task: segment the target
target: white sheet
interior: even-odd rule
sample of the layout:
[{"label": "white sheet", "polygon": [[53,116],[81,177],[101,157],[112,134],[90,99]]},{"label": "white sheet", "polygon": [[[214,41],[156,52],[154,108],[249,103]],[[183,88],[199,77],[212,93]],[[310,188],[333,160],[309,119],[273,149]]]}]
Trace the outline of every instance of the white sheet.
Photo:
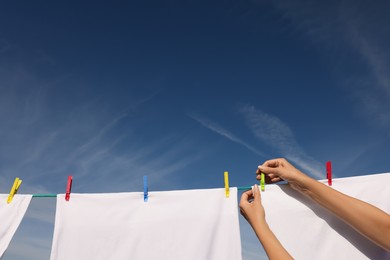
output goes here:
[{"label": "white sheet", "polygon": [[12,200],[10,204],[7,204],[8,194],[0,194],[0,253],[0,257],[2,256],[8,247],[11,240],[20,224],[31,201],[32,195],[20,195],[16,194]]},{"label": "white sheet", "polygon": [[230,198],[226,198],[224,189],[211,189],[161,192],[149,192],[149,200],[145,204],[142,193],[80,194],[71,194],[70,201],[66,202],[63,194],[57,196],[57,207],[53,242],[51,256],[52,260],[116,259],[114,260],[129,259],[136,260],[163,259],[198,260],[202,259],[229,260],[241,260],[241,246],[239,230],[237,204],[237,188],[230,188]]},{"label": "white sheet", "polygon": [[[268,185],[265,192],[261,193],[267,221],[270,227],[281,242],[295,259],[390,259],[390,253],[380,248],[365,238],[326,210],[305,197],[301,195],[285,185]],[[349,195],[360,199],[374,205],[390,214],[390,173],[365,176],[333,179],[333,188]]]}]

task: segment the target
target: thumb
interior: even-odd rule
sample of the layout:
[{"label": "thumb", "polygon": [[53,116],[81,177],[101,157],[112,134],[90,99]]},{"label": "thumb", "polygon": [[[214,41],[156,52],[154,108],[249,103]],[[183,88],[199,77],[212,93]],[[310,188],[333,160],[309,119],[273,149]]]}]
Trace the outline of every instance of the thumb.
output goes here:
[{"label": "thumb", "polygon": [[254,200],[261,200],[261,197],[258,185],[256,184],[255,183],[253,190],[253,194]]}]

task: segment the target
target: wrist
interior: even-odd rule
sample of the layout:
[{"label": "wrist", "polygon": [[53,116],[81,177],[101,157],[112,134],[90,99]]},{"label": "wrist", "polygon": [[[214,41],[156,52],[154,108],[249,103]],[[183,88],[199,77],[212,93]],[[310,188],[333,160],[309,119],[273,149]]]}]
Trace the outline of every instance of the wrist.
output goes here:
[{"label": "wrist", "polygon": [[310,191],[310,189],[312,185],[312,181],[316,181],[315,180],[301,172],[298,172],[295,177],[294,180],[289,181],[290,186],[301,193],[305,195],[307,195]]},{"label": "wrist", "polygon": [[270,234],[273,234],[272,231],[267,222],[263,221],[265,222],[259,223],[257,224],[259,225],[252,226],[253,230],[254,230],[256,235],[261,242],[266,238],[270,236]]},{"label": "wrist", "polygon": [[256,232],[257,233],[258,233],[267,229],[269,229],[268,223],[266,222],[265,218],[262,218],[250,223],[252,227]]},{"label": "wrist", "polygon": [[317,182],[317,180],[315,180],[312,178],[306,175],[302,175],[301,178],[299,182],[301,194],[302,192],[305,195],[310,196],[310,193],[311,195],[313,184],[314,186]]}]

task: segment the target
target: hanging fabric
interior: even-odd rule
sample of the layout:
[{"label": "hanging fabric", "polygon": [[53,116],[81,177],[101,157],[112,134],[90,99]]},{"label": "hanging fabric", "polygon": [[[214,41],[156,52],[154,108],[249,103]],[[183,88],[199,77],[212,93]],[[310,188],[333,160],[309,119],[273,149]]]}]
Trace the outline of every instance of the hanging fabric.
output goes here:
[{"label": "hanging fabric", "polygon": [[[268,185],[266,192],[261,192],[263,205],[265,209],[267,222],[277,237],[290,254],[296,259],[390,259],[390,252],[387,252],[371,242],[345,223],[329,212],[308,198],[293,190],[288,185]],[[386,174],[380,174],[343,178],[334,178],[331,187],[341,192],[369,203],[390,214],[390,173]],[[324,179],[323,183],[328,182]]]},{"label": "hanging fabric", "polygon": [[211,189],[176,191],[148,192],[148,201],[144,202],[144,194],[140,192],[126,193],[92,194],[82,194],[72,193],[70,201],[66,201],[63,194],[57,196],[57,205],[51,260],[59,260],[112,259],[119,260],[124,259],[143,260],[152,259],[187,260],[212,259],[237,260],[241,259],[241,247],[238,218],[237,193],[237,188],[230,188],[231,198],[226,198],[224,189]]},{"label": "hanging fabric", "polygon": [[32,195],[19,195],[17,194],[12,196],[12,201],[7,203],[9,196],[8,194],[0,194],[0,222],[1,220],[0,229],[0,257],[3,255],[13,237],[23,218],[31,201]]}]

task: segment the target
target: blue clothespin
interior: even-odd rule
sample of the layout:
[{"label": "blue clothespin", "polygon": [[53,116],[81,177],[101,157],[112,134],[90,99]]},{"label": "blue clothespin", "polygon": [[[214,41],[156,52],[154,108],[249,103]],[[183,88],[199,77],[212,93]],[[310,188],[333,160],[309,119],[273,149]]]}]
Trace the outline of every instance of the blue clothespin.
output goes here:
[{"label": "blue clothespin", "polygon": [[148,200],[148,187],[147,180],[147,176],[143,176],[144,190],[144,202],[147,202]]}]

